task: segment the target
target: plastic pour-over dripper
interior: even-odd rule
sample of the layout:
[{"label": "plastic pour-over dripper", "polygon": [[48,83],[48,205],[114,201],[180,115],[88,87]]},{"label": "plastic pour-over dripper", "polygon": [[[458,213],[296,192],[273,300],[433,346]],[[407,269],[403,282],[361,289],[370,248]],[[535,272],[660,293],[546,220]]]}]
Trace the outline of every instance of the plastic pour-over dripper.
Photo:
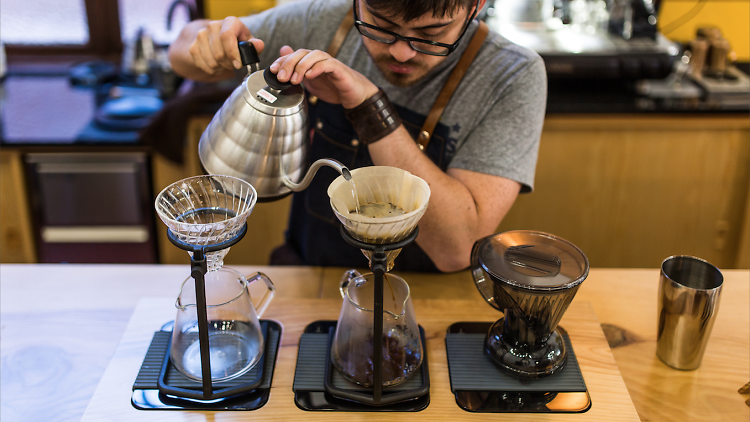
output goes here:
[{"label": "plastic pour-over dripper", "polygon": [[[158,215],[178,240],[191,245],[216,245],[233,238],[239,232],[255,205],[257,198],[256,190],[247,182],[235,177],[219,175],[208,175],[187,178],[176,182],[162,190],[156,198],[155,207]],[[230,248],[206,253],[208,271],[218,270],[223,264],[223,258]]]},{"label": "plastic pour-over dripper", "polygon": [[[398,242],[406,238],[414,229],[426,210],[430,195],[430,188],[424,180],[402,169],[384,166],[372,166],[351,170],[352,180],[347,182],[342,175],[334,180],[328,188],[328,193],[333,211],[352,237],[362,242],[374,244],[386,244]],[[357,208],[368,204],[391,204],[403,210],[403,214],[381,217],[374,217],[357,213]],[[394,261],[401,249],[387,251],[387,270],[391,271]],[[372,251],[361,250],[370,260]]]}]

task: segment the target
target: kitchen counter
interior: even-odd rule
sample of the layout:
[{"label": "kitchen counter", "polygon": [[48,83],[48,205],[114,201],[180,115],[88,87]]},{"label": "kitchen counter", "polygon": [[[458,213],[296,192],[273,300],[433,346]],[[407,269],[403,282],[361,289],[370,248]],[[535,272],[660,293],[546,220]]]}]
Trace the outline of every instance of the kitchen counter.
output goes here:
[{"label": "kitchen counter", "polygon": [[[157,317],[153,323],[156,328],[174,311],[170,306],[188,272],[187,259],[185,265],[0,265],[0,317],[2,321],[2,400],[0,420],[55,421],[81,420],[102,420],[102,403],[112,403],[112,409],[124,409],[106,420],[178,419],[201,420],[273,418],[274,413],[141,412],[131,408],[127,396],[108,400],[109,386],[117,369],[107,365],[122,357],[120,339],[143,322],[144,306]],[[701,366],[697,371],[679,371],[668,368],[655,355],[657,269],[593,269],[581,288],[562,323],[573,333],[577,316],[591,308],[606,331],[620,335],[610,351],[601,349],[594,360],[603,365],[613,356],[630,397],[623,392],[609,397],[592,396],[593,409],[581,415],[566,415],[560,419],[589,420],[596,415],[608,415],[607,419],[628,420],[627,404],[631,400],[641,420],[710,421],[748,420],[750,409],[737,389],[750,380],[750,363],[747,358],[750,345],[750,273],[746,270],[724,270],[725,282],[718,317]],[[337,317],[340,304],[338,283],[344,269],[309,267],[235,267],[245,274],[260,270],[271,276],[279,291],[266,316],[284,323],[284,339],[278,364],[293,365],[299,331],[310,321]],[[467,271],[451,274],[400,273],[410,284],[418,318],[439,309],[444,319],[492,321],[500,315],[481,300]],[[274,377],[274,386],[268,406],[277,407],[281,402],[294,413],[278,417],[325,418],[330,413],[304,413],[286,401],[292,396],[288,386],[291,375],[279,369]],[[495,418],[499,415],[480,415],[459,411],[448,390],[435,391],[437,380],[431,392],[431,407],[448,410],[468,419]],[[442,333],[435,331],[428,338],[433,373],[444,359]],[[550,420],[550,415],[504,414],[504,420]],[[352,419],[385,419],[394,414],[340,414],[336,417]],[[323,304],[328,311],[310,316],[303,310]],[[606,409],[596,406],[610,399],[622,407]],[[588,362],[582,364],[585,378],[593,381],[595,376],[586,371]],[[171,309],[154,310],[146,305],[155,303]],[[433,413],[428,409],[417,414],[421,419]],[[435,322],[426,317],[422,324],[434,326]],[[435,380],[446,376],[441,371]],[[617,381],[610,387],[617,391]]]},{"label": "kitchen counter", "polygon": [[561,114],[598,115],[619,113],[636,116],[657,116],[667,114],[677,114],[685,116],[699,116],[746,115],[750,108],[750,97],[747,72],[736,68],[732,70],[740,79],[736,81],[720,81],[708,78],[699,83],[688,77],[683,78],[680,83],[675,83],[674,73],[665,79],[653,80],[604,79],[591,78],[569,79],[552,78],[548,80],[547,117]]},{"label": "kitchen counter", "polygon": [[101,94],[91,88],[75,87],[70,84],[67,75],[9,75],[2,81],[2,114],[0,118],[0,141],[4,147],[10,146],[27,147],[43,146],[47,147],[62,146],[131,146],[139,143],[138,130],[105,130],[94,124],[94,117]]},{"label": "kitchen counter", "polygon": [[[24,148],[77,147],[125,147],[143,144],[138,130],[106,129],[94,123],[94,117],[107,92],[108,85],[97,89],[71,86],[67,74],[9,74],[0,84],[2,111],[0,115],[0,144],[4,147]],[[571,114],[592,115],[608,114],[657,115],[665,113],[675,113],[691,115],[730,115],[745,114],[750,108],[750,104],[734,109],[699,102],[694,104],[648,97],[637,93],[636,82],[623,79],[559,79],[553,78],[548,81],[547,115]],[[201,111],[213,115],[223,101],[206,102]],[[232,82],[227,82],[224,88],[231,87]]]}]

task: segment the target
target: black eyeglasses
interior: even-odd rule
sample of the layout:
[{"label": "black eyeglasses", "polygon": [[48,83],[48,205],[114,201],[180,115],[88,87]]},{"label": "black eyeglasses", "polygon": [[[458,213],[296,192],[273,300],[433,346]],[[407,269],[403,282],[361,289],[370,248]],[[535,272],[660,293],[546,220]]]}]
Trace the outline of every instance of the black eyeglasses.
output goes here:
[{"label": "black eyeglasses", "polygon": [[474,11],[471,16],[467,21],[461,34],[457,40],[452,44],[446,44],[418,38],[409,37],[405,37],[393,32],[378,27],[359,20],[357,12],[357,0],[353,0],[354,25],[362,35],[379,42],[387,44],[392,44],[399,40],[407,42],[411,48],[420,53],[437,56],[447,56],[455,50],[468,29],[469,25],[476,15],[478,6],[478,0]]}]

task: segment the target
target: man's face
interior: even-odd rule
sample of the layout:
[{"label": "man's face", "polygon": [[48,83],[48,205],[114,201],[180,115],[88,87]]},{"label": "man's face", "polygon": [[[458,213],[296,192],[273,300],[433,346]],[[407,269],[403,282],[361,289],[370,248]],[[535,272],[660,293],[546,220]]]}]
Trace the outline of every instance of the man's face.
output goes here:
[{"label": "man's face", "polygon": [[[396,33],[402,36],[418,38],[452,45],[460,36],[473,9],[461,8],[452,15],[447,15],[441,18],[433,17],[430,12],[410,22],[405,22],[398,17],[388,16],[387,12],[370,9],[364,0],[358,0],[358,14],[361,21]],[[398,86],[409,86],[422,79],[430,71],[443,61],[448,56],[435,56],[417,52],[405,41],[397,40],[392,44],[387,44],[362,36],[363,43],[379,69],[389,83]]]}]

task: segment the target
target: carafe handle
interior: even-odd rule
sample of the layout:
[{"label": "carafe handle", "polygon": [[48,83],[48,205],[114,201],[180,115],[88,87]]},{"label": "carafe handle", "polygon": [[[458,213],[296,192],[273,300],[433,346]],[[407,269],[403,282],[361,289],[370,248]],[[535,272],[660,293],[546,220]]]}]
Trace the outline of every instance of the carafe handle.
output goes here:
[{"label": "carafe handle", "polygon": [[346,299],[346,295],[344,290],[346,289],[351,281],[356,278],[361,277],[361,275],[358,271],[354,269],[349,269],[351,270],[346,271],[342,277],[340,284],[340,292],[342,299]]},{"label": "carafe handle", "polygon": [[264,312],[267,308],[271,301],[275,295],[275,286],[267,275],[261,272],[257,272],[257,273],[250,277],[246,277],[248,286],[259,279],[265,282],[268,289],[266,293],[260,301],[258,305],[254,305],[256,312],[258,318],[261,318]]}]

